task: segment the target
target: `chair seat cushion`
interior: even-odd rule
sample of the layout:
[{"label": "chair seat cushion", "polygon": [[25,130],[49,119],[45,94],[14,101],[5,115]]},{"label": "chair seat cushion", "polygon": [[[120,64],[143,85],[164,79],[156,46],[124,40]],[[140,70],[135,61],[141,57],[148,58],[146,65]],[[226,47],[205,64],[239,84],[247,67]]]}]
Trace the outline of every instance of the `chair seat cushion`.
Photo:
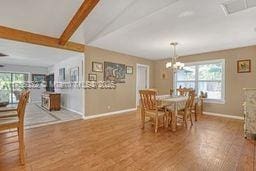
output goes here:
[{"label": "chair seat cushion", "polygon": [[[174,112],[175,110],[173,109],[175,109],[173,105],[169,106],[166,107],[168,111]],[[184,111],[185,109],[185,107],[181,105],[177,107],[179,108],[176,110],[180,111]]]},{"label": "chair seat cushion", "polygon": [[[148,110],[144,112],[148,115],[156,115],[156,111],[154,110]],[[166,115],[165,114],[165,112],[163,111],[158,111],[158,116]]]},{"label": "chair seat cushion", "polygon": [[17,117],[18,115],[17,111],[16,110],[14,111],[10,111],[0,112],[0,118],[11,117]]},{"label": "chair seat cushion", "polygon": [[17,108],[13,107],[0,107],[0,112],[13,111],[17,111]]},{"label": "chair seat cushion", "polygon": [[158,111],[165,111],[165,107],[161,106],[156,107],[158,108]]},{"label": "chair seat cushion", "polygon": [[18,127],[19,121],[18,117],[9,117],[7,118],[0,118],[0,131],[3,130],[7,129],[14,128]]}]

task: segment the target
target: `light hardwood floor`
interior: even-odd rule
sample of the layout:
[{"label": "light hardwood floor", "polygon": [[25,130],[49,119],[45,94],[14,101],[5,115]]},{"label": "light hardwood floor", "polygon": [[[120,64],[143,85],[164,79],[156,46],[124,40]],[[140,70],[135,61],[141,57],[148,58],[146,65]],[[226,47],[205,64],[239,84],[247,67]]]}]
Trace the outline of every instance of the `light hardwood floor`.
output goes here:
[{"label": "light hardwood floor", "polygon": [[169,130],[161,129],[155,135],[153,127],[146,124],[145,130],[140,130],[140,122],[135,112],[126,114],[90,120],[80,120],[37,128],[26,130],[25,143],[26,141],[26,166],[19,166],[18,149],[18,143],[12,143],[16,138],[14,133],[0,134],[0,170],[62,170],[112,170],[191,170],[245,170],[247,171],[256,169],[255,162],[255,142],[243,139],[243,126],[242,121],[210,116],[201,116],[192,128],[186,128],[179,126],[177,132],[174,133]]}]

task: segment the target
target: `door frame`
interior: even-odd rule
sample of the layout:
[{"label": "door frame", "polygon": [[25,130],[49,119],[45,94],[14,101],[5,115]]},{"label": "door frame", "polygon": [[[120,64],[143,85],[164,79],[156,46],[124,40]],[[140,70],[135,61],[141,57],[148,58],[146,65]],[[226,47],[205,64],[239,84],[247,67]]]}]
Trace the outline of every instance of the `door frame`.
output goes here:
[{"label": "door frame", "polygon": [[136,67],[136,93],[135,91],[136,99],[135,97],[136,103],[135,101],[136,105],[136,109],[139,104],[137,103],[139,99],[138,98],[137,94],[138,90],[138,68],[141,67],[145,67],[147,70],[147,87],[145,88],[149,88],[150,86],[150,79],[149,75],[151,74],[149,74],[150,70],[150,66],[148,65],[142,64],[138,64],[137,62]]}]

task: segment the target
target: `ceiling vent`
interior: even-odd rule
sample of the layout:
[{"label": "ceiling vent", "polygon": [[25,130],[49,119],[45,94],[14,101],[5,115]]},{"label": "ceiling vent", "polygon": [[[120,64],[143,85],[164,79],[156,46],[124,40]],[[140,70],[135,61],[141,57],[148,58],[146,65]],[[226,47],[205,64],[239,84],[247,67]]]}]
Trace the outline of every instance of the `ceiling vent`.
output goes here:
[{"label": "ceiling vent", "polygon": [[221,5],[226,15],[229,15],[235,13],[251,8],[256,7],[256,0],[232,0],[227,2],[226,2]]},{"label": "ceiling vent", "polygon": [[0,57],[4,57],[8,56],[8,55],[1,53],[0,52]]}]

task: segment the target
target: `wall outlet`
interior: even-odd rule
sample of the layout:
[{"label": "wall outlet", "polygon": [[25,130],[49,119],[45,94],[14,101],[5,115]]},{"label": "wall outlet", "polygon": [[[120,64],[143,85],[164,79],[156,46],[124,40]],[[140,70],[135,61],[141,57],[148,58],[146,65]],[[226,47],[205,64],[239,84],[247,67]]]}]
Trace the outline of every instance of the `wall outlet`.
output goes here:
[{"label": "wall outlet", "polygon": [[109,106],[107,106],[107,109],[110,110],[112,108]]}]

